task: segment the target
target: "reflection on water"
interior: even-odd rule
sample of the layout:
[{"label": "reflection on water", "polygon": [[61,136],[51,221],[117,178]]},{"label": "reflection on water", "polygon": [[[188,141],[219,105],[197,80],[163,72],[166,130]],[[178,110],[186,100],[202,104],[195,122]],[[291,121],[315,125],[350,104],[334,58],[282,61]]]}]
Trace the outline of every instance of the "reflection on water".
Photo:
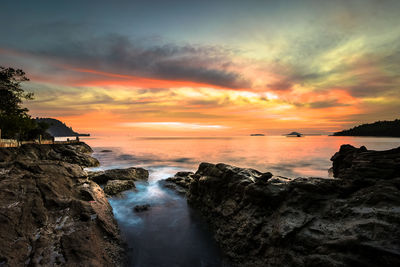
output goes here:
[{"label": "reflection on water", "polygon": [[[124,137],[95,138],[85,139],[88,144],[95,148],[95,155],[101,162],[103,168],[135,166],[150,167],[176,167],[181,169],[196,170],[200,162],[204,161],[214,163],[222,162],[243,167],[249,167],[264,171],[269,171],[276,175],[289,177],[306,176],[328,177],[328,170],[331,166],[330,157],[337,152],[342,144],[351,144],[355,146],[365,145],[369,149],[381,150],[400,146],[400,138],[344,137],[310,136],[299,138],[288,138],[284,136],[258,136],[256,137],[202,137],[198,138],[192,137],[148,137],[144,138]],[[101,153],[101,149],[111,149],[112,153]]]},{"label": "reflection on water", "polygon": [[[328,170],[331,166],[330,157],[339,149],[341,144],[351,144],[355,146],[365,145],[369,149],[379,150],[388,149],[400,146],[400,138],[371,138],[349,137],[308,136],[301,138],[289,138],[281,136],[261,136],[257,137],[192,138],[182,138],[174,137],[162,138],[158,137],[150,138],[115,137],[111,138],[84,138],[85,141],[95,149],[94,156],[99,159],[102,166],[96,169],[122,168],[134,166],[147,168],[150,172],[150,178],[148,183],[136,183],[137,189],[125,192],[120,196],[109,199],[113,210],[129,249],[130,266],[227,266],[222,260],[220,254],[205,225],[196,213],[187,206],[185,199],[166,189],[159,187],[157,181],[171,176],[178,171],[187,170],[195,171],[200,163],[204,161],[215,163],[221,162],[242,167],[249,167],[264,171],[269,171],[276,175],[289,177],[306,176],[328,177]],[[151,204],[150,210],[140,213],[133,212],[134,205]],[[112,150],[107,152],[102,150]]]}]

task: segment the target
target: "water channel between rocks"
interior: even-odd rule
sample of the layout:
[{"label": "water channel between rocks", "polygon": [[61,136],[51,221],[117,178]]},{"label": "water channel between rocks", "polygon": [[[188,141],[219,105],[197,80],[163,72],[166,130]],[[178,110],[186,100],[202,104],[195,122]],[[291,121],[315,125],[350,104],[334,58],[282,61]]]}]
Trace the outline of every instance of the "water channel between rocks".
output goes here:
[{"label": "water channel between rocks", "polygon": [[[123,237],[128,247],[128,254],[129,266],[197,266],[229,266],[221,259],[221,254],[202,218],[188,206],[185,199],[168,189],[164,189],[156,182],[160,179],[165,179],[177,171],[173,168],[162,168],[150,171],[149,182],[136,182],[136,190],[125,191],[121,196],[110,198],[109,201],[112,207]],[[134,205],[150,204],[149,210],[140,212],[134,212]]]}]

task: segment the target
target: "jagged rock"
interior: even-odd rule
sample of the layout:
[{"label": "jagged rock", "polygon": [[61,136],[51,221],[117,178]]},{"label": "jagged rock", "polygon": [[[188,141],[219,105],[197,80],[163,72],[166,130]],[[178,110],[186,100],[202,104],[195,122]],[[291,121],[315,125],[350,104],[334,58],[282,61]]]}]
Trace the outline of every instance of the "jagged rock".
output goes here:
[{"label": "jagged rock", "polygon": [[0,148],[0,200],[0,266],[120,266],[122,262],[122,249],[119,235],[119,231],[110,206],[102,189],[95,183],[87,179],[87,174],[79,164],[86,166],[96,165],[94,160],[89,155],[91,148],[82,143],[77,145],[25,145],[19,148]]},{"label": "jagged rock", "polygon": [[265,172],[267,173],[263,173],[260,177],[259,175],[258,180],[255,181],[257,182],[262,182],[260,183],[266,182],[271,178],[273,177],[273,174],[269,172]]},{"label": "jagged rock", "polygon": [[135,185],[133,180],[109,180],[104,188],[104,192],[110,196],[115,195],[123,191],[129,190],[130,189],[135,188]]},{"label": "jagged rock", "polygon": [[90,174],[90,179],[97,183],[102,184],[108,183],[107,182],[107,181],[112,180],[125,180],[140,181],[138,180],[147,181],[149,176],[149,175],[148,171],[142,168],[138,168],[132,167],[131,168],[123,169],[114,169],[97,172]]},{"label": "jagged rock", "polygon": [[137,212],[141,212],[149,210],[150,206],[150,204],[144,204],[142,205],[138,205],[134,206],[134,211]]},{"label": "jagged rock", "polygon": [[164,180],[159,181],[159,182],[163,187],[168,188],[174,191],[179,194],[184,195],[185,195],[189,187],[189,185],[193,178],[191,177],[195,174],[192,172],[177,172],[174,177],[171,177]]},{"label": "jagged rock", "polygon": [[400,147],[385,151],[378,151],[368,150],[363,146],[359,148],[356,148],[350,145],[342,145],[339,151],[331,159],[333,162],[333,176],[344,179],[360,179],[358,178],[367,179],[371,178],[374,179],[378,178],[381,179],[389,179],[393,177],[400,177]]},{"label": "jagged rock", "polygon": [[35,162],[39,160],[46,160],[59,161],[77,164],[84,167],[94,167],[99,166],[98,160],[90,156],[93,151],[87,144],[80,142],[81,143],[61,144],[45,144],[41,145],[37,144],[27,144],[20,146],[22,147],[14,148],[0,149],[0,162],[7,162],[9,163],[14,161],[19,162]]},{"label": "jagged rock", "polygon": [[[201,163],[196,173],[190,175],[191,179],[188,185],[187,200],[190,205],[199,210],[211,225],[215,238],[231,261],[238,266],[400,266],[400,177],[399,172],[400,148],[386,151],[369,151],[363,147],[359,149],[349,146],[342,146],[339,152],[332,157],[334,174],[339,179],[306,178],[288,179],[273,176],[250,169],[244,169],[224,164]],[[168,182],[187,186],[178,174]]]}]

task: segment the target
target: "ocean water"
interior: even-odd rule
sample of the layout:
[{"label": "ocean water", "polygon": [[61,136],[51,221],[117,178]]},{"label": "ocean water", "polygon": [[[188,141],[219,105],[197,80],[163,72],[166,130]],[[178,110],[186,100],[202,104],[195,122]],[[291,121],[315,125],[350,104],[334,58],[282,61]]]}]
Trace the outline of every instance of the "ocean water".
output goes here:
[{"label": "ocean water", "polygon": [[[101,163],[100,169],[124,168],[133,166],[147,168],[150,173],[149,182],[139,182],[136,189],[127,191],[118,196],[109,199],[128,249],[129,266],[143,267],[154,266],[183,266],[198,267],[207,266],[230,266],[224,259],[207,226],[199,214],[188,206],[184,198],[167,189],[160,187],[158,181],[172,176],[179,171],[195,171],[201,162],[217,163],[221,162],[242,167],[254,168],[263,172],[269,171],[273,174],[292,178],[299,177],[318,177],[329,178],[330,158],[344,144],[351,144],[358,147],[364,144],[368,149],[379,150],[390,149],[400,146],[400,138],[346,137],[312,136],[288,138],[284,136],[251,136],[247,137],[101,137],[81,138],[95,150],[94,155]],[[138,213],[133,212],[134,205],[151,204],[149,211]],[[103,152],[108,149],[112,152]]]}]

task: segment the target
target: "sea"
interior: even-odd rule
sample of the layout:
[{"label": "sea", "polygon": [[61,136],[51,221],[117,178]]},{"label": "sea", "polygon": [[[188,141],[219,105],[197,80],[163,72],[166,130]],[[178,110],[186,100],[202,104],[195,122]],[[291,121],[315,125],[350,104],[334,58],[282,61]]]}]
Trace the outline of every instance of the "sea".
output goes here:
[{"label": "sea", "polygon": [[[97,136],[80,138],[93,148],[95,157],[100,161],[101,166],[89,170],[103,170],[116,168],[141,167],[149,170],[150,176],[148,182],[136,182],[136,189],[123,192],[118,196],[108,198],[120,228],[122,237],[126,245],[129,266],[142,267],[154,266],[159,267],[182,267],[231,266],[213,239],[211,231],[201,215],[187,205],[185,198],[159,185],[158,181],[172,176],[179,171],[196,171],[200,162],[224,163],[240,167],[251,168],[289,178],[304,177],[320,177],[330,179],[331,158],[339,149],[342,144],[350,144],[357,147],[364,146],[373,150],[385,150],[400,146],[400,138],[354,137],[319,136],[290,137],[282,136],[201,137],[200,137],[162,137]],[[148,211],[137,213],[133,211],[134,205],[151,204]]]}]

